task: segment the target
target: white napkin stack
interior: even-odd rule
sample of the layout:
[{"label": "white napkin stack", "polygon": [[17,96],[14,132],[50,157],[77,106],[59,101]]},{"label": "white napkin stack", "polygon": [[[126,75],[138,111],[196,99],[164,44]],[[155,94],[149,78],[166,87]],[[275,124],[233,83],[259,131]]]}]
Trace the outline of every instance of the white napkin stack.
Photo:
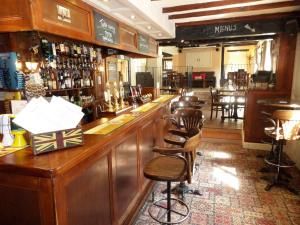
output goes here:
[{"label": "white napkin stack", "polygon": [[84,114],[82,112],[82,108],[78,106],[67,101],[60,97],[53,96],[50,103],[42,97],[37,98],[33,98],[26,106],[23,110],[19,112],[13,122],[19,126],[27,130],[33,134],[38,134],[42,133],[75,128],[80,122]]}]

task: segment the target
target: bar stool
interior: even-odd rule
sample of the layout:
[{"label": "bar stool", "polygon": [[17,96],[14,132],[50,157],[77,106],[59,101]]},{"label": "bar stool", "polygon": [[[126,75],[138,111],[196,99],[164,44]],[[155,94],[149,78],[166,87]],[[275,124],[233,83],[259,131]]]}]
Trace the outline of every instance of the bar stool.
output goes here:
[{"label": "bar stool", "polygon": [[[171,182],[178,182],[188,180],[186,181],[191,182],[192,172],[193,165],[195,157],[195,151],[199,143],[200,133],[191,138],[187,141],[183,148],[168,148],[154,147],[153,151],[161,154],[161,155],[149,161],[146,165],[144,169],[144,176],[152,180],[159,181],[167,181],[167,198],[164,198],[157,201],[153,202],[149,208],[149,215],[156,221],[163,224],[175,224],[180,223],[187,219],[189,215],[189,208],[185,202],[179,199],[171,198]],[[153,210],[154,207],[157,207],[161,209],[165,209],[167,211],[162,216],[158,218],[158,215],[154,215]],[[174,209],[181,205],[185,212],[180,212]],[[167,207],[159,203],[167,201]],[[163,216],[167,216],[166,220],[161,219]],[[171,213],[175,214],[172,219]],[[178,202],[179,206],[174,207]],[[170,204],[173,199],[174,204]],[[178,154],[184,155],[184,157],[179,155]]]},{"label": "bar stool", "polygon": [[274,157],[266,157],[265,160],[266,163],[276,168],[277,170],[276,176],[273,178],[265,188],[266,191],[268,191],[274,186],[281,186],[285,187],[294,194],[298,194],[298,191],[289,185],[290,180],[283,177],[284,173],[282,169],[291,167],[295,166],[293,162],[283,159],[283,147],[286,141],[296,140],[300,140],[300,110],[277,110],[273,112],[272,117],[274,120],[276,125],[274,130],[270,130],[268,135],[276,140],[278,144],[278,147],[274,153]]},{"label": "bar stool", "polygon": [[[163,224],[175,224],[180,223],[187,219],[189,215],[189,208],[186,203],[180,200],[175,198],[171,198],[171,182],[180,181],[185,172],[187,167],[187,163],[184,157],[176,155],[172,156],[160,156],[155,158],[148,162],[144,169],[144,176],[152,180],[159,181],[167,181],[167,197],[159,200],[152,203],[148,210],[150,216],[156,221]],[[164,221],[162,217],[159,218],[153,213],[154,206],[167,211],[162,215],[167,217]],[[176,204],[171,204],[172,199],[174,203],[178,203],[185,208],[184,212],[180,212],[171,208]],[[175,221],[172,221],[171,212],[179,216]],[[159,204],[167,201],[167,207],[165,207],[165,204]]]}]

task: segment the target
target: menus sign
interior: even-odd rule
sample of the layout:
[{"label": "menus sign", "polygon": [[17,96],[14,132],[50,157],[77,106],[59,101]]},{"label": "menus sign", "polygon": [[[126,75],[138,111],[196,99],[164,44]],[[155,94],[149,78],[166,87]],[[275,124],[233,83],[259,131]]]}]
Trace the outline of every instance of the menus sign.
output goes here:
[{"label": "menus sign", "polygon": [[241,22],[225,24],[220,24],[208,25],[192,27],[178,27],[176,30],[176,35],[177,39],[182,40],[195,40],[213,38],[231,37],[235,36],[244,35],[250,35],[268,33],[275,33],[281,31],[282,23],[278,20],[271,20],[273,21],[245,22]]},{"label": "menus sign", "polygon": [[138,35],[138,47],[139,51],[144,52],[149,52],[149,38],[143,35],[139,34]]},{"label": "menus sign", "polygon": [[118,25],[115,21],[111,20],[104,16],[96,12],[94,12],[94,22],[96,39],[110,44],[118,44],[119,42],[119,34]]}]

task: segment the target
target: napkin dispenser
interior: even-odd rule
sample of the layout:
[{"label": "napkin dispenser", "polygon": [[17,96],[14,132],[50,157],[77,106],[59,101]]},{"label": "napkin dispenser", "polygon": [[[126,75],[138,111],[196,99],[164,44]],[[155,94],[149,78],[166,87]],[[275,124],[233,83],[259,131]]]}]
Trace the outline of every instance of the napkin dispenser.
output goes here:
[{"label": "napkin dispenser", "polygon": [[33,150],[34,155],[37,155],[48,152],[52,152],[61,149],[74,147],[78,146],[83,145],[83,134],[82,130],[80,126],[77,127],[72,129],[62,130],[51,132],[36,134],[32,134],[31,137],[31,146]]}]

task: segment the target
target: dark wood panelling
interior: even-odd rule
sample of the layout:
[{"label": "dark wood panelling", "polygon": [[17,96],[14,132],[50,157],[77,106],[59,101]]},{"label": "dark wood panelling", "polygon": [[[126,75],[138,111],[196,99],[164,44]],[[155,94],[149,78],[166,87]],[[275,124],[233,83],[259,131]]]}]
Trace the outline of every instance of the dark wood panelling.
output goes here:
[{"label": "dark wood panelling", "polygon": [[144,178],[143,171],[143,169],[147,163],[148,162],[152,159],[154,155],[153,150],[154,145],[155,141],[155,133],[154,135],[155,130],[154,121],[153,122],[152,120],[147,123],[141,128],[140,133],[141,136],[139,144],[140,148],[139,147],[140,159],[140,174],[141,180],[140,178],[141,184],[142,189],[144,185],[146,185],[145,180],[146,182],[146,178]]},{"label": "dark wood panelling", "polygon": [[28,30],[32,29],[31,19],[30,2],[27,0],[3,0],[1,1],[0,12],[0,32],[4,32],[21,31]]},{"label": "dark wood panelling", "polygon": [[150,38],[149,39],[149,49],[150,53],[154,54],[158,54],[158,44],[154,39]]},{"label": "dark wood panelling", "polygon": [[111,224],[110,211],[109,185],[108,172],[108,162],[107,157],[102,157],[94,163],[79,173],[71,182],[67,184],[65,188],[66,193],[67,209],[67,218],[68,224],[73,225],[84,225],[88,224],[99,225],[106,225]]},{"label": "dark wood panelling", "polygon": [[266,124],[261,113],[264,109],[263,105],[257,103],[258,100],[266,99],[283,98],[289,98],[290,94],[290,93],[283,90],[281,92],[273,90],[251,90],[247,93],[246,97],[245,116],[243,130],[244,128],[244,141],[247,142],[261,143],[262,140],[266,138],[265,134],[264,133],[264,128]]},{"label": "dark wood panelling", "polygon": [[[20,188],[0,186],[0,194],[1,198],[0,205],[0,211],[5,213],[1,213],[1,224],[10,225],[24,225],[33,224],[38,225],[42,224],[39,212],[38,192],[32,190],[18,189]],[[26,207],[29,206],[31,207]]]},{"label": "dark wood panelling", "polygon": [[54,205],[52,193],[52,188],[51,181],[47,179],[19,175],[8,173],[0,173],[0,194],[1,198],[0,205],[0,224],[7,225],[27,225],[31,224],[38,225],[55,225]]},{"label": "dark wood panelling", "polygon": [[286,33],[282,33],[279,35],[280,45],[279,49],[278,62],[276,72],[276,90],[281,91],[285,90],[287,92],[291,93],[293,78],[294,69],[294,65],[296,49],[297,36],[295,35],[291,35]]},{"label": "dark wood panelling", "polygon": [[116,219],[120,225],[122,218],[130,203],[132,202],[138,191],[138,185],[137,156],[138,152],[137,147],[137,132],[130,133],[126,139],[122,140],[115,148],[112,160],[113,160],[114,187],[115,203],[115,213]]},{"label": "dark wood panelling", "polygon": [[[71,1],[61,0],[34,0],[34,5],[40,11],[37,11],[34,20],[34,25],[40,30],[50,33],[64,36],[76,39],[88,41],[92,40],[92,26],[91,22],[92,16],[92,11],[90,7],[86,4],[81,1],[75,0]],[[71,22],[66,22],[58,19],[58,15],[57,8],[58,5],[66,8],[70,10]]]},{"label": "dark wood panelling", "polygon": [[136,30],[135,30],[123,25],[120,25],[119,30],[120,28],[120,42],[123,47],[131,49],[137,50],[137,45],[136,40],[137,34]]}]

